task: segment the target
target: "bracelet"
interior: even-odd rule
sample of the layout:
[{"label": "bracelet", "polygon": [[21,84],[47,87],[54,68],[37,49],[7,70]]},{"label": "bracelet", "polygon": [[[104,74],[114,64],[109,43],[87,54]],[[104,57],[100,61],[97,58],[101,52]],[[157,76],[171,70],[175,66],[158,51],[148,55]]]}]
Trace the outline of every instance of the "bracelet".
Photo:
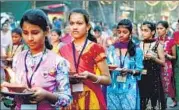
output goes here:
[{"label": "bracelet", "polygon": [[131,72],[134,74],[137,72],[134,70]]},{"label": "bracelet", "polygon": [[170,56],[169,59],[172,60],[173,58],[173,56]]},{"label": "bracelet", "polygon": [[152,57],[152,60],[156,60],[157,58],[156,57]]},{"label": "bracelet", "polygon": [[99,76],[97,76],[97,80],[94,82],[92,83],[99,83],[101,81],[101,77]]}]

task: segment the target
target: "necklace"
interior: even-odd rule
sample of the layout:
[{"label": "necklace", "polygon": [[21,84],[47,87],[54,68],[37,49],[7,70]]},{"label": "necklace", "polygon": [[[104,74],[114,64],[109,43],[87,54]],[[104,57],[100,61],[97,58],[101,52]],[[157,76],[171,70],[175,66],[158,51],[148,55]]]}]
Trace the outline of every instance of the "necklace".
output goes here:
[{"label": "necklace", "polygon": [[81,51],[80,52],[80,53],[77,60],[76,61],[76,56],[75,51],[76,49],[74,45],[74,42],[72,42],[73,56],[74,61],[74,65],[76,69],[77,74],[78,72],[78,67],[80,63],[80,59],[83,52],[87,45],[88,39],[86,39]]},{"label": "necklace", "polygon": [[83,46],[81,45],[75,45],[75,50],[76,48],[77,52],[80,52],[82,50]]}]

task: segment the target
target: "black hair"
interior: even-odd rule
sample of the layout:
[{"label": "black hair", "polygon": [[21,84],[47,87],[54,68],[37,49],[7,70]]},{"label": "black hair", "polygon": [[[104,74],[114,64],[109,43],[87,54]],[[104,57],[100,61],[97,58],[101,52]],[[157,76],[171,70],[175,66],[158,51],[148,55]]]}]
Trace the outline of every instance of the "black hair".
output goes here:
[{"label": "black hair", "polygon": [[117,25],[115,23],[112,27],[112,29],[117,29]]},{"label": "black hair", "polygon": [[20,28],[15,28],[10,32],[12,33],[16,33],[22,37],[22,29]]},{"label": "black hair", "polygon": [[53,17],[52,21],[54,22],[54,20],[57,20],[57,17]]},{"label": "black hair", "polygon": [[154,33],[153,37],[155,37],[156,27],[157,26],[153,23],[148,21],[144,21],[141,26],[143,25],[147,25],[148,27],[151,31],[151,32],[154,31]]},{"label": "black hair", "polygon": [[2,27],[10,21],[8,19],[3,22],[5,23],[2,23]]},{"label": "black hair", "polygon": [[159,25],[160,24],[167,29],[169,26],[168,22],[166,21],[160,21],[156,24]]},{"label": "black hair", "polygon": [[[49,21],[46,14],[41,10],[39,9],[30,9],[28,10],[24,13],[22,18],[20,22],[20,27],[22,28],[24,22],[27,22],[31,24],[37,25],[44,31],[48,31],[49,22],[47,21]],[[45,45],[47,49],[52,49],[52,47],[46,35],[45,40]]]},{"label": "black hair", "polygon": [[[69,14],[68,20],[70,20],[70,17],[72,13],[79,13],[83,15],[85,20],[86,25],[87,24],[91,24],[89,22],[89,16],[88,12],[84,9],[78,8],[74,8],[76,9],[71,10]],[[90,31],[91,31],[91,27],[88,31],[87,39],[89,39],[91,41],[96,42],[97,41],[95,37],[92,35]]]},{"label": "black hair", "polygon": [[97,40],[91,33],[92,28],[90,27],[88,34],[88,37],[87,37],[89,40],[94,42],[97,43]]},{"label": "black hair", "polygon": [[[123,19],[118,23],[117,28],[118,30],[120,26],[121,28],[121,26],[127,28],[129,31],[131,35],[132,33],[132,22],[128,19]],[[127,46],[128,50],[130,56],[134,56],[136,52],[136,46],[133,42],[132,39],[130,39],[128,44],[128,48]]]},{"label": "black hair", "polygon": [[122,26],[128,29],[131,34],[132,32],[132,26],[133,28],[132,23],[129,19],[123,19],[118,23],[117,28],[117,29],[121,26]]},{"label": "black hair", "polygon": [[52,29],[51,32],[55,32],[59,35],[57,36],[61,36],[61,30],[56,28],[54,29]]},{"label": "black hair", "polygon": [[101,27],[99,26],[95,26],[94,29],[94,31],[97,31],[101,33],[102,31]]}]

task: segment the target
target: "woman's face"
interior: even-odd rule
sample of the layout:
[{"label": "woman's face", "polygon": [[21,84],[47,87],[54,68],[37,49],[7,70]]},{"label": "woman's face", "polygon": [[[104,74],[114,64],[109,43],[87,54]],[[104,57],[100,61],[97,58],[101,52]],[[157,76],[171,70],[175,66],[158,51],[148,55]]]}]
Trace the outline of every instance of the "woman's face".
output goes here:
[{"label": "woman's face", "polygon": [[3,31],[7,32],[8,31],[10,26],[9,22],[6,22],[2,27]]},{"label": "woman's face", "polygon": [[89,24],[86,24],[85,20],[83,15],[79,13],[72,13],[70,16],[69,22],[70,32],[74,39],[78,39],[84,37],[86,37],[86,35],[90,27]]},{"label": "woman's face", "polygon": [[12,40],[14,45],[19,44],[21,42],[22,38],[20,35],[14,32],[13,34],[12,32]]},{"label": "woman's face", "polygon": [[45,35],[46,37],[48,33],[43,31],[38,25],[31,24],[27,22],[24,22],[22,26],[22,31],[23,29],[22,35],[24,40],[27,44],[31,50],[39,50],[39,48],[43,48],[44,47],[45,39]]},{"label": "woman's face", "polygon": [[112,30],[113,35],[116,35],[117,34],[117,30],[118,29],[114,28]]},{"label": "woman's face", "polygon": [[157,32],[158,36],[165,36],[167,33],[167,28],[165,28],[162,24],[158,24],[157,27]]},{"label": "woman's face", "polygon": [[94,31],[94,37],[99,38],[100,38],[101,34],[99,31]]},{"label": "woman's face", "polygon": [[119,27],[117,30],[117,35],[120,42],[127,42],[129,39],[131,34],[129,30],[127,28],[120,26]]},{"label": "woman's face", "polygon": [[154,31],[152,32],[150,28],[149,29],[148,25],[142,25],[141,28],[141,32],[143,39],[144,40],[153,38]]},{"label": "woman's face", "polygon": [[51,34],[50,38],[52,42],[60,41],[59,40],[60,36],[56,33],[58,32],[52,31]]}]

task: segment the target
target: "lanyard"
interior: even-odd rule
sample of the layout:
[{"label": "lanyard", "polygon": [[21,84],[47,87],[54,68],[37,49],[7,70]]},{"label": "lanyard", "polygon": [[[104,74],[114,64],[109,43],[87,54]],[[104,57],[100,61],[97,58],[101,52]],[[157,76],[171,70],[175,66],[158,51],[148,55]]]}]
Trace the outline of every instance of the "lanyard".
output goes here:
[{"label": "lanyard", "polygon": [[27,56],[29,51],[27,51],[27,52],[24,59],[25,63],[25,66],[26,78],[28,86],[29,88],[33,87],[31,85],[32,79],[35,73],[39,67],[42,61],[44,53],[45,53],[46,49],[45,49],[40,59],[40,60],[35,69],[32,73],[32,74],[29,81],[28,76],[28,70],[26,60],[27,60]]},{"label": "lanyard", "polygon": [[128,49],[127,52],[125,54],[123,61],[122,60],[122,54],[121,49],[119,49],[120,55],[120,68],[123,68],[124,66],[126,55],[127,57]]},{"label": "lanyard", "polygon": [[81,56],[87,44],[88,39],[86,39],[86,40],[81,51],[77,60],[77,63],[76,60],[76,53],[75,55],[76,51],[75,47],[74,42],[72,42],[73,56],[75,68],[77,73],[78,73],[78,68],[80,61]]},{"label": "lanyard", "polygon": [[13,53],[13,51],[14,47],[12,46],[11,54],[12,56],[12,59],[20,45],[19,43],[17,47],[14,51]]}]

